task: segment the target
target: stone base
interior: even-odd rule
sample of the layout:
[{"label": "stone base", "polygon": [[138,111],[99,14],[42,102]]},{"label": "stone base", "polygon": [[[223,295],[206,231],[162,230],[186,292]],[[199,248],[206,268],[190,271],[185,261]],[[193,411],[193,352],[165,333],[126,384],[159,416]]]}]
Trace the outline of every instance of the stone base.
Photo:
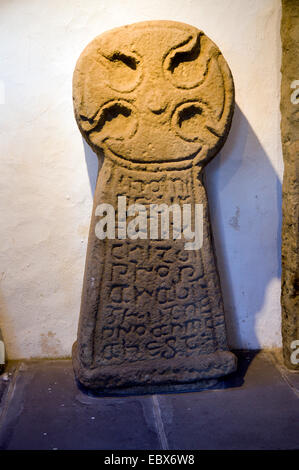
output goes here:
[{"label": "stone base", "polygon": [[91,389],[86,387],[79,382],[77,382],[80,390],[84,393],[91,397],[122,397],[136,395],[156,394],[167,393],[176,393],[193,392],[197,392],[205,390],[217,389],[219,386],[219,379],[204,379],[193,383],[170,385],[143,385],[128,387],[129,388],[109,389],[104,390],[98,389]]},{"label": "stone base", "polygon": [[77,352],[77,343],[74,343],[72,355],[75,375],[78,382],[88,389],[107,395],[140,393],[174,392],[196,390],[214,387],[217,382],[217,378],[227,375],[235,371],[237,367],[237,360],[234,354],[229,351],[220,351],[210,354],[179,359],[172,360],[168,359],[149,360],[123,364],[118,365],[100,366],[90,369],[81,365]]}]

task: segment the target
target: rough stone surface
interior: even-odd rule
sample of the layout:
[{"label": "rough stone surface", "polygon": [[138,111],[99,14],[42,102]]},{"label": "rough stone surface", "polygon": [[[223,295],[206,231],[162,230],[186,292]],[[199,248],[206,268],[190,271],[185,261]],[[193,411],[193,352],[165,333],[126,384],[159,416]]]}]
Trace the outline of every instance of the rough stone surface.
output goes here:
[{"label": "rough stone surface", "polygon": [[[291,346],[294,341],[299,340],[299,234],[298,228],[299,206],[299,167],[298,163],[299,147],[299,65],[298,47],[299,39],[299,3],[295,0],[283,0],[281,31],[282,47],[282,55],[281,112],[282,116],[281,123],[282,145],[284,158],[283,203],[282,248],[282,293],[281,297],[282,311],[282,327],[284,359],[287,367],[299,370],[299,363],[294,363],[299,358],[299,354],[291,361],[291,356],[295,351],[296,345]],[[299,345],[297,342],[297,350]]]},{"label": "rough stone surface", "polygon": [[[99,156],[104,152],[104,162],[98,176],[91,221],[84,279],[78,337],[73,350],[73,360],[76,377],[84,386],[106,391],[132,387],[163,386],[167,388],[219,377],[236,370],[236,358],[227,348],[223,305],[210,228],[207,198],[203,180],[203,169],[221,148],[229,131],[234,105],[234,89],[231,73],[219,49],[204,33],[188,25],[174,22],[154,21],[122,27],[103,34],[90,43],[80,56],[74,73],[73,86],[75,116],[83,136]],[[142,204],[149,214],[149,204],[191,204],[201,204],[203,208],[203,243],[201,249],[185,250],[185,239],[149,239],[149,231],[135,239],[121,238],[99,240],[95,233],[98,220],[96,209],[100,203],[111,204],[116,210],[116,217],[122,217],[118,209],[118,196],[126,196],[126,205]]]}]

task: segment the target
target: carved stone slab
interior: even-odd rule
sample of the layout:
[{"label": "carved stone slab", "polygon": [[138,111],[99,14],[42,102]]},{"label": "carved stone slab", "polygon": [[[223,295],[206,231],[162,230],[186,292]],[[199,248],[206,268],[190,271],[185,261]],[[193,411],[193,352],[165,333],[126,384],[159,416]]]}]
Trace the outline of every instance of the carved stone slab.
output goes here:
[{"label": "carved stone slab", "polygon": [[[77,379],[87,387],[105,391],[127,389],[131,387],[161,387],[168,390],[231,373],[236,369],[236,358],[227,348],[224,313],[220,285],[212,243],[207,197],[203,181],[203,168],[221,148],[229,131],[234,105],[234,89],[231,73],[219,49],[203,32],[186,24],[167,21],[152,21],[126,26],[104,33],[93,40],[81,54],[74,73],[73,88],[75,116],[82,135],[98,155],[104,152],[104,162],[98,176],[90,228],[77,341],[73,349],[73,363]],[[175,237],[175,210],[171,212],[169,233],[151,229],[151,208],[162,204],[179,209],[190,206],[191,222],[195,232],[199,214],[202,222],[197,241],[192,249],[186,244],[185,219],[180,220],[183,235]],[[104,213],[99,208],[109,206],[115,210],[116,229],[110,226],[110,237],[99,237],[99,223]],[[128,208],[133,205],[139,216],[139,226]]]}]

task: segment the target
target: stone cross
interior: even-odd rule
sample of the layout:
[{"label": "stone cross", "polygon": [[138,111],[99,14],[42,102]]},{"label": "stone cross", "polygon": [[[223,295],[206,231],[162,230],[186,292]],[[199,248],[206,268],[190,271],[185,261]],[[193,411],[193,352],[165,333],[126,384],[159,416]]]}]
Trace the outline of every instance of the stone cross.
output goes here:
[{"label": "stone cross", "polygon": [[90,228],[77,341],[73,349],[73,362],[76,378],[86,387],[105,392],[128,390],[176,390],[196,387],[236,370],[236,358],[227,348],[223,303],[213,247],[206,192],[203,181],[203,169],[221,148],[229,132],[234,106],[234,88],[231,73],[219,49],[203,32],[183,23],[168,21],[148,21],[118,28],[98,36],[85,48],[76,65],[73,82],[73,93],[75,116],[82,135],[98,156],[104,153],[104,162],[98,176]]}]

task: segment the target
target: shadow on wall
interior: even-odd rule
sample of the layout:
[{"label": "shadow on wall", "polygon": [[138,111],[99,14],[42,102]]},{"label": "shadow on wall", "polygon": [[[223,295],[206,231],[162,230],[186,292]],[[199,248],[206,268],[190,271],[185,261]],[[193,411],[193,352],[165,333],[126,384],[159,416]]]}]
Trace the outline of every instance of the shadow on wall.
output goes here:
[{"label": "shadow on wall", "polygon": [[93,198],[96,186],[96,185],[98,173],[100,170],[102,166],[104,158],[104,154],[101,155],[100,159],[98,159],[96,154],[95,154],[91,148],[83,138],[82,139],[84,148],[85,158],[88,174],[90,185],[90,187],[92,196]]},{"label": "shadow on wall", "polygon": [[267,312],[272,313],[271,301],[277,309],[277,298],[271,299],[271,281],[279,279],[281,272],[280,252],[281,248],[281,204],[282,192],[281,183],[268,157],[245,116],[236,104],[231,131],[223,149],[207,168],[206,177],[212,226],[225,307],[229,344],[236,348],[259,348],[270,342],[271,329],[277,327],[268,316],[257,329],[257,323],[261,317],[263,307],[267,301]]},{"label": "shadow on wall", "polygon": [[[230,134],[222,150],[206,168],[206,184],[209,200],[211,221],[224,301],[229,345],[233,348],[260,349],[267,341],[267,331],[263,332],[263,326],[260,327],[258,336],[256,325],[268,295],[267,291],[272,279],[280,279],[281,200],[281,183],[269,159],[246,118],[238,106],[236,105]],[[92,196],[94,195],[98,171],[98,158],[83,138],[84,149]],[[265,318],[265,328],[271,330],[272,324]],[[261,340],[261,335],[265,335],[265,341]],[[103,158],[99,162],[99,168],[103,162]]]}]

